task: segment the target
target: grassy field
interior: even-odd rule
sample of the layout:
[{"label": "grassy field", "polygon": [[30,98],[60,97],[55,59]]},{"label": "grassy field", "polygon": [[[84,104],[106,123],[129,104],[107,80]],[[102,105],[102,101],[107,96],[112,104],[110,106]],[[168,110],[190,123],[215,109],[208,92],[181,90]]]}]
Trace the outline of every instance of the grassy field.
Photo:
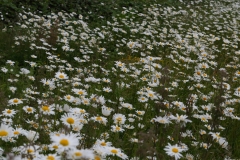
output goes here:
[{"label": "grassy field", "polygon": [[2,159],[13,160],[24,159],[45,160],[70,160],[74,159],[89,160],[115,160],[120,159],[139,160],[210,159],[208,160],[235,159],[240,158],[240,121],[240,67],[239,62],[240,48],[240,3],[236,0],[221,0],[217,1],[194,1],[186,3],[179,1],[177,6],[159,4],[145,5],[141,13],[133,7],[121,9],[122,11],[112,16],[109,21],[98,20],[99,22],[88,24],[84,16],[73,13],[58,12],[42,16],[27,10],[19,15],[20,21],[12,26],[1,24],[0,41],[0,114],[1,119],[0,132],[0,153]]}]

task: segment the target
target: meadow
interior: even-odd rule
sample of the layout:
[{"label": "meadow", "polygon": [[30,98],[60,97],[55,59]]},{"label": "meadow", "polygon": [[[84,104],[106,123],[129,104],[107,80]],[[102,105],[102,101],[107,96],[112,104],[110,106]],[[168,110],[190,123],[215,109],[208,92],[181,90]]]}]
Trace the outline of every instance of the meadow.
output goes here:
[{"label": "meadow", "polygon": [[0,117],[1,121],[0,130],[0,159],[13,160],[118,160],[123,159],[128,160],[199,160],[205,159],[214,160],[226,160],[240,158],[240,67],[239,62],[240,48],[240,4],[239,0],[197,1],[190,1],[184,2],[179,0],[179,4],[175,6],[159,4],[144,5],[141,13],[133,7],[123,7],[121,12],[115,14],[107,21],[102,20],[97,23],[88,24],[87,18],[74,12],[68,13],[61,11],[43,15],[27,10],[19,14],[19,21],[13,26],[0,24]]}]

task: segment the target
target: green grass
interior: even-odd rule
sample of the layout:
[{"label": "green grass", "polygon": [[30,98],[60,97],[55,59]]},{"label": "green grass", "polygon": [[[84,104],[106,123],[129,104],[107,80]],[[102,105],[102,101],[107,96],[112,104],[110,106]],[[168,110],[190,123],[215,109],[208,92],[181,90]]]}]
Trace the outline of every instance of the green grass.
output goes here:
[{"label": "green grass", "polygon": [[141,1],[147,5],[124,8],[116,11],[106,20],[96,18],[95,22],[86,17],[62,12],[36,16],[38,13],[23,12],[21,20],[12,27],[1,24],[0,41],[0,107],[1,115],[0,138],[0,145],[3,151],[2,156],[9,158],[11,154],[22,158],[37,159],[72,159],[76,157],[83,159],[190,159],[223,159],[240,157],[239,148],[239,98],[240,89],[239,82],[240,73],[239,68],[239,15],[237,1],[229,2],[223,0],[216,2],[179,2],[175,7],[172,0],[165,3],[153,3]]}]

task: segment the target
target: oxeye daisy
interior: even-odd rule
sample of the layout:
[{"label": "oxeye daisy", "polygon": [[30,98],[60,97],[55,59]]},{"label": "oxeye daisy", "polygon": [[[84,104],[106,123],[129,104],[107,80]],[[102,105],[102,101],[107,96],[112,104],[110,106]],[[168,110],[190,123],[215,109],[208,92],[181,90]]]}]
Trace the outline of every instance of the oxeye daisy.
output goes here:
[{"label": "oxeye daisy", "polygon": [[96,122],[102,123],[102,124],[106,125],[107,121],[107,118],[99,116],[94,117],[90,118]]},{"label": "oxeye daisy", "polygon": [[168,144],[164,149],[169,156],[175,157],[175,160],[180,159],[182,156],[181,152],[184,150],[176,144],[177,145],[170,145],[168,142]]},{"label": "oxeye daisy", "polygon": [[95,143],[94,145],[98,145],[103,147],[107,147],[105,146],[109,147],[113,144],[110,142],[106,142],[106,141],[102,139],[98,139]]},{"label": "oxeye daisy", "polygon": [[126,116],[122,114],[114,114],[113,117],[114,123],[117,124],[124,124],[126,120]]},{"label": "oxeye daisy", "polygon": [[64,134],[60,134],[58,135],[53,135],[50,137],[52,142],[56,145],[58,145],[58,147],[60,150],[61,151],[72,149],[76,149],[76,146],[79,145],[79,137],[75,136],[77,135],[71,134],[66,135]]},{"label": "oxeye daisy", "polygon": [[43,105],[42,107],[41,105],[40,111],[45,115],[51,115],[55,114],[54,110],[54,106],[52,105],[48,106],[50,105]]},{"label": "oxeye daisy", "polygon": [[114,132],[123,132],[125,130],[120,126],[116,125],[112,125],[114,126],[111,126],[111,131]]},{"label": "oxeye daisy", "polygon": [[117,156],[123,159],[127,159],[128,158],[127,155],[124,154],[120,149],[113,147],[108,147],[109,151],[110,151],[110,155]]},{"label": "oxeye daisy", "polygon": [[23,103],[23,101],[17,98],[12,98],[14,99],[11,99],[8,101],[9,105],[17,105]]},{"label": "oxeye daisy", "polygon": [[5,109],[2,113],[4,114],[2,115],[9,117],[13,117],[16,113],[17,112],[13,109]]},{"label": "oxeye daisy", "polygon": [[114,109],[104,106],[102,106],[102,114],[105,116],[109,116],[113,110]]},{"label": "oxeye daisy", "polygon": [[55,72],[55,77],[58,79],[68,79],[68,77],[65,73],[61,72],[57,72],[56,74]]},{"label": "oxeye daisy", "polygon": [[26,113],[30,114],[35,112],[35,108],[28,106],[24,106],[23,109]]},{"label": "oxeye daisy", "polygon": [[84,96],[88,94],[87,93],[86,90],[82,89],[72,89],[72,91],[76,94],[80,96]]},{"label": "oxeye daisy", "polygon": [[73,102],[75,99],[73,96],[69,95],[65,95],[64,98],[65,100],[69,102]]},{"label": "oxeye daisy", "polygon": [[88,149],[84,149],[78,150],[79,149],[76,149],[72,150],[68,152],[68,158],[71,159],[75,160],[76,159],[94,159],[94,155],[93,150]]},{"label": "oxeye daisy", "polygon": [[79,119],[76,115],[72,114],[66,114],[62,115],[61,119],[62,123],[68,126],[69,127],[73,125],[75,125],[79,123]]},{"label": "oxeye daisy", "polygon": [[56,155],[57,154],[50,154],[46,155],[41,155],[36,158],[36,160],[61,160],[61,157]]},{"label": "oxeye daisy", "polygon": [[1,124],[0,129],[0,137],[1,139],[6,141],[8,137],[9,138],[13,136],[13,128],[7,125],[3,124]]},{"label": "oxeye daisy", "polygon": [[24,133],[24,134],[28,140],[33,142],[37,140],[39,137],[39,133],[35,131],[30,130],[25,132]]}]

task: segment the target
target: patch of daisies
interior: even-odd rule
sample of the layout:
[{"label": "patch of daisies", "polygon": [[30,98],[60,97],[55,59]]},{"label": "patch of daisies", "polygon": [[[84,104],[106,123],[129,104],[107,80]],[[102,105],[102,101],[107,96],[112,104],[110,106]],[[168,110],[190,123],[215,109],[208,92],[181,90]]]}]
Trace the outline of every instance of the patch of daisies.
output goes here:
[{"label": "patch of daisies", "polygon": [[[195,2],[194,4],[182,2],[178,7],[163,6],[156,4],[146,7],[144,12],[140,13],[132,8],[123,8],[122,12],[113,17],[111,22],[107,22],[104,26],[90,28],[82,16],[75,13],[68,14],[61,12],[45,16],[39,16],[30,12],[26,12],[20,15],[23,20],[17,24],[26,32],[15,37],[13,48],[20,48],[25,45],[29,45],[29,58],[25,60],[25,65],[20,67],[13,60],[7,60],[6,65],[1,67],[1,78],[4,91],[7,96],[6,105],[2,107],[0,132],[2,157],[18,159],[111,159],[115,157],[122,159],[162,159],[169,156],[179,159],[205,158],[206,154],[212,158],[226,158],[231,157],[232,149],[228,141],[229,122],[239,120],[238,109],[240,92],[239,79],[240,75],[239,64],[239,2],[233,0],[228,2],[224,1]],[[215,153],[210,156],[206,153]]]}]

